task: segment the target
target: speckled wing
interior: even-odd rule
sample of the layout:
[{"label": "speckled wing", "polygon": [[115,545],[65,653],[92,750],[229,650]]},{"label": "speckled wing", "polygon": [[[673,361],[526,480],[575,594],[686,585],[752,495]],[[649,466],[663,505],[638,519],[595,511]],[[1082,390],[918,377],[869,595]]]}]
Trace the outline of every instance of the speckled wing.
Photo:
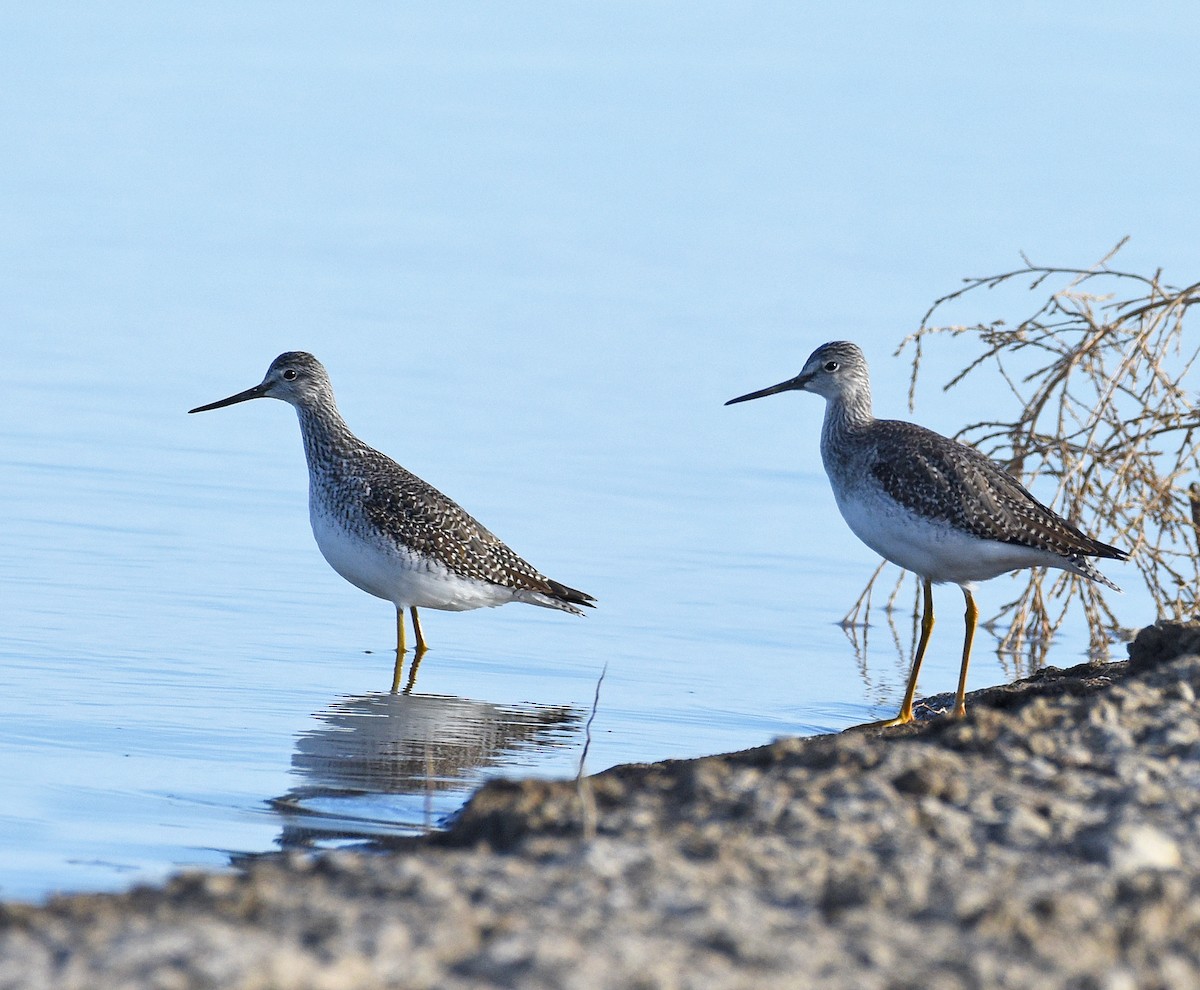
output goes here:
[{"label": "speckled wing", "polygon": [[363,473],[368,485],[362,496],[362,506],[370,522],[398,544],[418,554],[441,562],[453,573],[461,577],[485,581],[505,587],[539,592],[568,601],[577,600],[566,594],[583,595],[544,576],[454,502],[438,490],[377,451],[370,451],[373,470]]},{"label": "speckled wing", "polygon": [[1126,559],[1127,553],[1091,538],[1036,500],[1028,490],[989,458],[974,449],[913,424],[896,421],[876,421],[874,458],[870,469],[887,493],[899,503],[929,518],[942,519],[979,538],[1051,551],[1065,557],[1090,556]]}]

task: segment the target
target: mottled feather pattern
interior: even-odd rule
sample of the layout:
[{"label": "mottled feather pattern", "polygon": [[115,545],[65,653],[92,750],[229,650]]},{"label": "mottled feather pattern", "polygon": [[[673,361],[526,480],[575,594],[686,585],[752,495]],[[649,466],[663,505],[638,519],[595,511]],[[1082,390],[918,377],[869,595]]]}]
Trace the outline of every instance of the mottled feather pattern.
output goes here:
[{"label": "mottled feather pattern", "polygon": [[542,593],[567,605],[591,605],[594,598],[545,577],[446,495],[382,453],[327,422],[305,429],[306,444],[314,445],[308,456],[325,465],[326,473],[319,482],[337,489],[339,502],[350,512],[356,506],[374,529],[397,546],[442,565],[459,577],[489,582],[500,586]]},{"label": "mottled feather pattern", "polygon": [[519,602],[579,615],[596,601],[592,596],[545,577],[445,495],[355,436],[338,411],[328,373],[318,360],[307,352],[291,351],[278,355],[259,384],[228,397],[191,409],[191,413],[208,411],[263,397],[286,401],[298,415],[309,475],[309,520],[319,551],[335,572],[360,590],[391,603],[396,607],[397,661],[392,691],[398,691],[402,654],[406,651],[405,610],[410,611],[418,656],[427,648],[418,618],[418,608],[462,611]]},{"label": "mottled feather pattern", "polygon": [[[989,458],[971,447],[952,441],[915,424],[877,419],[871,426],[871,472],[892,499],[926,517],[944,519],[953,526],[980,538],[1048,550],[1072,559],[1079,555],[1126,559],[1126,553],[1089,537],[1036,500],[1030,492]],[[898,460],[893,452],[903,448],[906,457]]]},{"label": "mottled feather pattern", "polygon": [[1027,567],[1056,567],[1120,590],[1093,566],[1089,556],[1126,560],[1128,553],[1093,539],[1037,501],[1018,481],[979,451],[912,423],[874,419],[867,363],[860,349],[851,342],[833,341],[815,349],[796,377],[729,400],[729,405],[797,389],[810,392],[827,400],[821,435],[821,456],[843,518],[864,544],[922,579],[924,595],[920,636],[900,711],[895,718],[874,725],[888,727],[912,722],[918,677],[934,624],[932,585],[951,581],[961,587],[965,600],[963,652],[953,716],[964,717],[968,667],[979,612],[973,596],[975,583]]}]

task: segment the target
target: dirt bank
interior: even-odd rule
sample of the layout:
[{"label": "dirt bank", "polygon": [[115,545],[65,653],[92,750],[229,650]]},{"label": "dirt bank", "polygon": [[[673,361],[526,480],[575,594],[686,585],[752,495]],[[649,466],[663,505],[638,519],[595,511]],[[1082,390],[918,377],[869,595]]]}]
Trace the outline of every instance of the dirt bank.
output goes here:
[{"label": "dirt bank", "polygon": [[937,720],[898,730],[858,730],[697,760],[619,767],[589,779],[595,836],[583,835],[583,803],[575,783],[501,782],[481,789],[451,832],[433,839],[408,841],[385,853],[286,857],[254,863],[241,875],[186,874],[159,888],[55,899],[44,907],[0,906],[0,988],[324,988],[521,986],[534,988],[818,986],[828,988],[1072,987],[1116,990],[1200,985],[1200,625],[1143,629],[1124,663],[1046,671],[1018,685],[975,693],[964,722]]}]

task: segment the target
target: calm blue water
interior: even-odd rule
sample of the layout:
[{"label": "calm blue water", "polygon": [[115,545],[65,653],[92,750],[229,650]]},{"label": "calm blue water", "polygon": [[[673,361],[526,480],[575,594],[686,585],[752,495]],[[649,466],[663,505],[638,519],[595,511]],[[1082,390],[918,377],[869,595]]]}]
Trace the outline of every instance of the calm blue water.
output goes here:
[{"label": "calm blue water", "polygon": [[[723,400],[794,374],[816,343],[856,338],[874,364],[878,410],[902,415],[907,366],[890,355],[932,300],[968,276],[1014,267],[1021,249],[1047,264],[1088,264],[1128,233],[1123,266],[1190,282],[1200,270],[1200,245],[1188,213],[1198,138],[1186,121],[1196,98],[1191,5],[1161,5],[1149,19],[1124,5],[854,6],[667,4],[374,5],[351,11],[316,4],[84,5],[49,2],[0,14],[7,55],[0,65],[0,579],[0,897],[36,898],[56,889],[112,889],[189,864],[221,866],[231,854],[437,824],[486,773],[574,774],[598,678],[604,674],[587,768],[752,746],[781,734],[831,731],[894,708],[907,665],[881,626],[863,667],[837,625],[875,564],[838,519],[817,458],[821,401],[798,394],[726,410]],[[277,352],[310,349],[327,364],[351,427],[459,501],[549,575],[597,595],[602,605],[585,619],[525,607],[424,617],[431,645],[410,699],[389,698],[393,613],[329,571],[308,533],[303,459],[294,414],[281,403],[260,402],[188,418],[184,410],[255,384]],[[958,592],[948,590],[922,687],[952,689],[961,627]],[[916,415],[947,432],[988,411],[986,391],[943,398],[929,388]],[[980,642],[972,686],[1008,676]],[[1057,648],[1060,664],[1083,655],[1085,630],[1071,627]],[[1125,597],[1130,626],[1150,619],[1144,596]],[[964,321],[1010,315],[967,308]],[[1012,591],[996,581],[983,607]]]}]

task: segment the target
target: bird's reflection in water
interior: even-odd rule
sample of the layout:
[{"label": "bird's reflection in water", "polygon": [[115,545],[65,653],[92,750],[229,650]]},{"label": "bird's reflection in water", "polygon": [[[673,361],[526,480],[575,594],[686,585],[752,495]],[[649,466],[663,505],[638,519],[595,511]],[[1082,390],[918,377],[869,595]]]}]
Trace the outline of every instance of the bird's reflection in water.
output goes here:
[{"label": "bird's reflection in water", "polygon": [[[418,671],[425,651],[418,648],[414,653],[408,677],[402,693],[406,695],[411,695],[414,689]],[[400,684],[403,679],[405,651],[397,648],[394,666],[393,678],[390,690],[392,694],[400,693]]]},{"label": "bird's reflection in water", "polygon": [[534,768],[540,755],[579,744],[583,711],[572,706],[503,705],[444,695],[378,693],[336,699],[327,710],[314,715],[316,725],[298,735],[291,768],[304,782],[271,803],[284,822],[278,843],[284,848],[416,834],[438,826],[492,770],[509,767]]},{"label": "bird's reflection in water", "polygon": [[[885,607],[877,609],[884,614],[891,641],[891,649],[884,647],[881,651],[886,660],[891,659],[891,669],[873,673],[869,659],[871,643],[871,610],[868,602],[867,610],[860,615],[854,610],[842,620],[841,627],[854,652],[855,659],[869,704],[882,707],[891,705],[896,692],[903,690],[915,650],[918,613],[913,614],[911,635],[906,637],[897,624],[897,611],[894,606],[898,586]],[[904,642],[907,637],[910,641],[907,649]]]}]

